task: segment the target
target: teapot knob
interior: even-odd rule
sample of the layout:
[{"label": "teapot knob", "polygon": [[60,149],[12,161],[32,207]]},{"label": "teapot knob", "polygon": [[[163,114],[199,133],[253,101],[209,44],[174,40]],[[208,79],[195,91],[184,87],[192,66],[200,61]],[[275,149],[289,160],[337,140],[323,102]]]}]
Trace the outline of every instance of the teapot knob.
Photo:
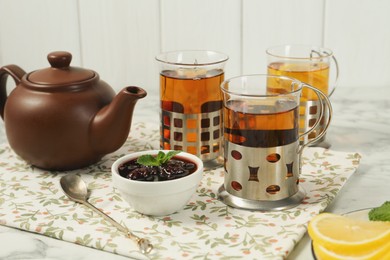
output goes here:
[{"label": "teapot knob", "polygon": [[71,53],[63,51],[55,51],[57,52],[53,52],[49,53],[47,57],[49,62],[51,66],[52,67],[56,68],[60,68],[69,67],[72,57]]}]

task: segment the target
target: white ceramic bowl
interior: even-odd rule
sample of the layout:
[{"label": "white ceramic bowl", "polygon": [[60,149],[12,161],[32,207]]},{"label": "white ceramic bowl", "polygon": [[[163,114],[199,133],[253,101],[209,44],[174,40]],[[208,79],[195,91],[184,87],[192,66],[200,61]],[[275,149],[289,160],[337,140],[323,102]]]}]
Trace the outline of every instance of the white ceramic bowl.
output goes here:
[{"label": "white ceramic bowl", "polygon": [[[186,205],[196,190],[203,176],[203,162],[197,157],[191,154],[185,152],[181,152],[177,155],[175,157],[187,159],[195,163],[197,167],[197,169],[194,173],[178,179],[155,182],[139,181],[128,179],[121,176],[118,171],[118,167],[123,163],[139,157],[142,155],[147,154],[156,155],[160,150],[148,150],[150,151],[137,152],[124,156],[115,161],[111,168],[113,185],[120,193],[123,199],[128,202],[132,208],[141,213],[148,215],[161,216],[171,214],[180,210]],[[163,150],[166,154],[169,151]]]}]

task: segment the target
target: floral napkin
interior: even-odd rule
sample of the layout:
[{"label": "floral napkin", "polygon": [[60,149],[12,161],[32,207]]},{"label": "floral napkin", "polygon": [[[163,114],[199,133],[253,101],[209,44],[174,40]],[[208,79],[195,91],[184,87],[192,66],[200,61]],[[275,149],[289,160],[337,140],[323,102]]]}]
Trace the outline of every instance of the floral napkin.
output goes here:
[{"label": "floral napkin", "polygon": [[[154,124],[138,123],[133,125],[130,136],[121,149],[104,157],[99,163],[79,170],[66,172],[49,172],[31,166],[16,156],[7,144],[0,145],[0,224],[28,231],[90,247],[130,257],[144,259],[222,259],[247,258],[251,259],[276,258],[285,258],[305,233],[309,220],[324,209],[332,200],[359,165],[360,155],[356,153],[337,152],[320,148],[307,148],[304,152],[304,164],[300,185],[305,189],[307,196],[299,206],[290,210],[265,212],[242,210],[228,207],[217,199],[217,191],[223,182],[223,168],[204,172],[203,179],[195,194],[183,210],[169,216],[155,217],[146,216],[133,211],[112,186],[110,168],[113,162],[121,156],[131,152],[158,148],[159,140],[158,126]],[[89,201],[139,236],[149,238],[155,247],[151,254],[147,256],[140,254],[135,244],[98,215],[83,205],[72,202],[62,192],[59,183],[60,176],[77,173],[87,184],[91,194]]]}]

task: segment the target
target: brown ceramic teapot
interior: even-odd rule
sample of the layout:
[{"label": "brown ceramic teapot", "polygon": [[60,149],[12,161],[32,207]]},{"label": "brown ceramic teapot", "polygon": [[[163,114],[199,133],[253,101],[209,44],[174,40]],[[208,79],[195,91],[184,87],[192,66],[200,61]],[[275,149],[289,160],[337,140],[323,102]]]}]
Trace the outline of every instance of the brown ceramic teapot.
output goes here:
[{"label": "brown ceramic teapot", "polygon": [[[106,83],[99,79],[99,75],[93,71],[70,66],[72,55],[67,52],[54,52],[47,55],[51,67],[27,73],[17,65],[10,65],[0,68],[0,114],[4,121],[6,133],[10,146],[21,158],[38,167],[51,170],[70,170],[80,168],[99,161],[103,156],[120,148],[127,139],[130,129],[134,106],[137,100],[146,96],[146,91],[138,87],[126,87],[116,95],[113,89]],[[8,74],[14,79],[16,86],[7,96],[6,83]]]}]

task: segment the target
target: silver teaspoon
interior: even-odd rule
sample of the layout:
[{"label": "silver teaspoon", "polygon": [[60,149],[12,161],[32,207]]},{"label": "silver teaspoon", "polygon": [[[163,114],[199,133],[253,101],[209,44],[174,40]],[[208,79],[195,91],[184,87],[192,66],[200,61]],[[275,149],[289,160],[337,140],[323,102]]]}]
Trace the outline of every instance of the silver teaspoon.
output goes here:
[{"label": "silver teaspoon", "polygon": [[71,200],[82,204],[88,207],[100,215],[114,226],[120,231],[125,233],[127,237],[131,239],[136,242],[141,252],[145,254],[149,253],[153,248],[153,246],[148,239],[138,237],[126,228],[104,213],[88,202],[88,192],[87,187],[84,181],[77,175],[73,174],[69,174],[64,176],[60,180],[60,184],[63,191]]}]

